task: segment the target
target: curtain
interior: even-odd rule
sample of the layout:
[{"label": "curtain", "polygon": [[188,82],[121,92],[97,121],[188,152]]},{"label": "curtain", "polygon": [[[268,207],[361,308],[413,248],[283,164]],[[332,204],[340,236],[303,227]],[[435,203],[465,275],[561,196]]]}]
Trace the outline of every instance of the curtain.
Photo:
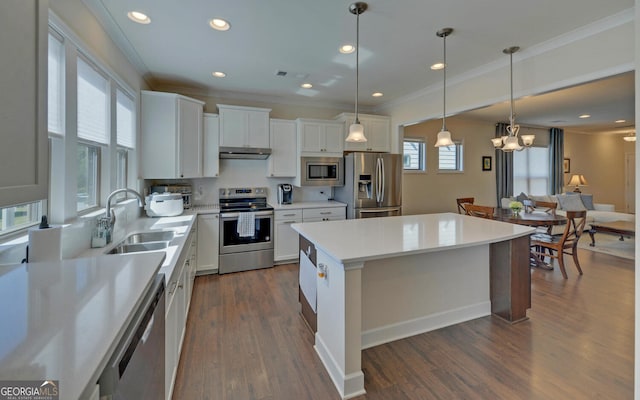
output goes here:
[{"label": "curtain", "polygon": [[[513,196],[513,154],[510,152],[505,152],[499,149],[495,149],[496,167],[496,188],[497,206],[500,207],[502,198]],[[508,135],[507,128],[508,124],[504,123],[496,123],[495,137],[500,137]]]},{"label": "curtain", "polygon": [[549,162],[550,179],[549,180],[549,194],[557,194],[562,193],[564,186],[564,173],[563,169],[564,151],[564,133],[563,129],[557,128],[550,128],[550,142],[549,149],[550,153]]}]

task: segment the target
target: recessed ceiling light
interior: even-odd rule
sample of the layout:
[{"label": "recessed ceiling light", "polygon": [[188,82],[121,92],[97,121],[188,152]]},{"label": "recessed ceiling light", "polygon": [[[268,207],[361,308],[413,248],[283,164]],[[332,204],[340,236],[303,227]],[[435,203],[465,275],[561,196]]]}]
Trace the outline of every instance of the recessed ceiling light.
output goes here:
[{"label": "recessed ceiling light", "polygon": [[226,77],[226,73],[218,71],[216,71],[211,74],[215,77],[221,78]]},{"label": "recessed ceiling light", "polygon": [[445,65],[444,63],[439,62],[432,65],[431,65],[430,69],[433,70],[440,70],[444,69]]},{"label": "recessed ceiling light", "polygon": [[137,23],[144,24],[149,24],[151,21],[149,17],[145,14],[137,11],[131,11],[127,13],[128,18],[133,21]]},{"label": "recessed ceiling light", "polygon": [[383,95],[384,94],[380,92],[376,92],[372,94],[372,97],[382,97]]},{"label": "recessed ceiling light", "polygon": [[345,44],[347,45],[344,45],[339,48],[339,52],[345,54],[349,54],[354,52],[356,47],[350,44]]},{"label": "recessed ceiling light", "polygon": [[214,29],[220,31],[226,31],[230,29],[230,24],[226,20],[218,18],[214,18],[209,21],[209,25]]},{"label": "recessed ceiling light", "polygon": [[582,119],[590,118],[592,116],[589,114],[583,114],[578,117]]},{"label": "recessed ceiling light", "polygon": [[620,120],[616,120],[615,123],[623,123],[627,121],[623,119],[618,119]]},{"label": "recessed ceiling light", "polygon": [[301,84],[301,87],[307,89],[312,88],[313,86],[312,84],[308,83],[305,83]]}]

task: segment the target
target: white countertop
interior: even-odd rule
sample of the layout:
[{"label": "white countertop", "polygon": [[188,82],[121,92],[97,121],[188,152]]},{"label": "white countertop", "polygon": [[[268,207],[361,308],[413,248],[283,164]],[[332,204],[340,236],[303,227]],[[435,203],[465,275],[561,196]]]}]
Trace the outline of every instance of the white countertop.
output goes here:
[{"label": "white countertop", "polygon": [[530,227],[451,213],[442,213],[438,214],[410,215],[402,216],[291,224],[292,228],[315,244],[317,248],[324,251],[340,263],[357,262],[435,251],[448,250],[503,241],[531,234],[536,230]]},{"label": "white countertop", "polygon": [[275,211],[282,210],[300,209],[319,208],[345,207],[346,208],[347,204],[336,201],[330,200],[328,201],[317,201],[299,202],[295,202],[291,204],[274,204],[273,206]]},{"label": "white countertop", "polygon": [[0,317],[2,324],[0,331],[0,380],[59,380],[60,399],[78,399],[89,382],[96,380],[105,365],[149,287],[165,256],[161,251],[117,256],[107,256],[38,263],[20,264],[14,266],[0,267]]}]

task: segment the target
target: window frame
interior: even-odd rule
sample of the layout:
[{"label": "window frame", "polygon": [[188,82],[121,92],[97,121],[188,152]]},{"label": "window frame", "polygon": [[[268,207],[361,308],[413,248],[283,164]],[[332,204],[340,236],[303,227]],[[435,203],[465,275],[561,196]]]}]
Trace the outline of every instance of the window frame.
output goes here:
[{"label": "window frame", "polygon": [[[415,174],[426,173],[427,171],[427,161],[426,142],[425,138],[419,137],[404,137],[403,140],[403,150],[402,154],[403,158],[403,173]],[[416,143],[419,145],[418,152],[418,168],[416,169],[408,168],[410,169],[405,168],[404,158],[405,156],[405,145],[408,143]]]},{"label": "window frame", "polygon": [[[512,182],[514,190],[514,193],[518,193],[522,192],[534,195],[549,195],[549,184],[551,177],[551,171],[549,163],[550,153],[550,146],[531,146],[529,147],[525,147],[522,152],[514,152],[514,164]],[[530,151],[537,149],[543,149],[546,154],[547,158],[546,162],[542,164],[546,167],[545,187],[545,193],[532,193],[536,190],[531,189],[532,185],[531,184],[532,179],[542,179],[542,175],[535,174],[531,174],[532,171],[540,171],[539,167],[531,169],[529,167],[531,163],[530,158]],[[517,167],[515,164],[515,156],[520,155],[527,155],[527,170],[525,175],[518,175],[516,171]],[[526,180],[526,190],[521,189],[516,189],[516,179],[522,180]]]},{"label": "window frame", "polygon": [[455,167],[445,169],[441,168],[441,151],[443,148],[447,149],[453,146],[446,146],[438,147],[438,173],[464,173],[464,145],[463,140],[454,140],[455,152]]},{"label": "window frame", "polygon": [[[81,147],[85,147],[94,154],[92,158],[94,162],[93,168],[91,168],[94,173],[94,180],[93,185],[95,188],[95,193],[93,193],[96,202],[84,208],[78,208],[78,198],[80,194],[78,182],[81,170],[78,165],[78,160],[76,160],[76,212],[80,215],[92,212],[100,207],[101,191],[101,175],[102,153],[103,147],[95,143],[85,140],[81,140],[79,139],[77,143],[77,151],[79,151]],[[87,186],[90,186],[91,181],[90,178],[87,182]]]}]

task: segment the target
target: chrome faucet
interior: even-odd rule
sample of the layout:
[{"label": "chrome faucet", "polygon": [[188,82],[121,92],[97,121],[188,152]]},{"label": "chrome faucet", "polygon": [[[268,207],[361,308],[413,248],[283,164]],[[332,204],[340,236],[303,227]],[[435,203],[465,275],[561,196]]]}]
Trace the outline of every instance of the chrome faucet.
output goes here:
[{"label": "chrome faucet", "polygon": [[132,189],[126,188],[114,190],[107,198],[106,212],[104,217],[99,218],[98,223],[104,226],[107,230],[106,239],[107,244],[111,242],[111,234],[116,221],[115,212],[111,208],[111,202],[113,197],[118,194],[129,192],[137,196],[140,208],[144,206],[145,202],[144,198],[136,191]]}]

